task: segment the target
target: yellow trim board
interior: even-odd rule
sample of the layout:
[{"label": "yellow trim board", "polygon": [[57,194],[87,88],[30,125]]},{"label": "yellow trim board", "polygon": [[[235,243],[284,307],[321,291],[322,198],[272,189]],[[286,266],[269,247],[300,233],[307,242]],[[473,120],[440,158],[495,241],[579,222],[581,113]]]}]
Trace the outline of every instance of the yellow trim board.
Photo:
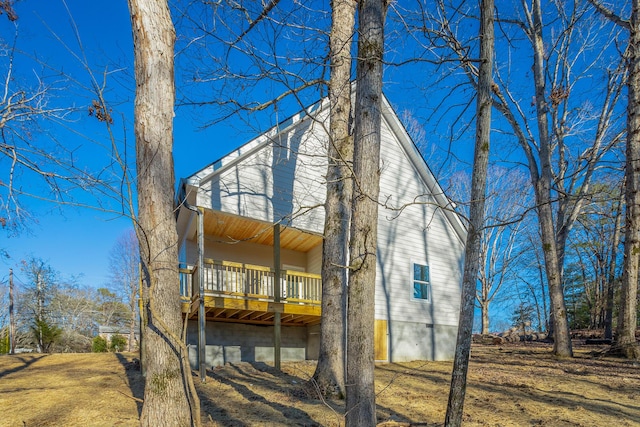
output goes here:
[{"label": "yellow trim board", "polygon": [[376,319],[374,325],[374,355],[376,361],[388,361],[388,324],[387,320]]}]

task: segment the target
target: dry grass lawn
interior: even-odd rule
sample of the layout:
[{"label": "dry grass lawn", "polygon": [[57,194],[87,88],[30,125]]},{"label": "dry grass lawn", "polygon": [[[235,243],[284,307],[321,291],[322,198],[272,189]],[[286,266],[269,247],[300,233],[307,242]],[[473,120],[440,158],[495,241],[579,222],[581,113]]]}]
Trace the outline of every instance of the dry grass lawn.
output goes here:
[{"label": "dry grass lawn", "polygon": [[[640,365],[636,362],[602,356],[595,347],[577,349],[575,359],[557,359],[551,356],[549,347],[531,345],[473,346],[464,419],[464,426],[640,426]],[[138,424],[144,382],[132,361],[133,354],[70,354],[30,355],[0,356],[0,426],[132,426]],[[269,365],[240,363],[211,370],[204,385],[196,378],[203,411],[202,420],[204,426],[342,426],[343,401],[320,401],[306,392],[305,381],[313,373],[314,363],[283,363],[283,372],[277,372]],[[441,426],[444,419],[452,364],[448,362],[413,362],[398,364],[383,364],[376,367],[377,416],[383,426]]]}]

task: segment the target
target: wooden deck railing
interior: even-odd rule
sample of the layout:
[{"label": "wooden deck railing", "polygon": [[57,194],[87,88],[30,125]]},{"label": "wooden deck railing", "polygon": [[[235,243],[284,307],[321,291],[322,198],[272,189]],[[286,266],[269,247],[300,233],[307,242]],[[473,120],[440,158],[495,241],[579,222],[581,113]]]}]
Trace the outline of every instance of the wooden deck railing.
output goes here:
[{"label": "wooden deck railing", "polygon": [[[273,269],[262,266],[225,261],[217,261],[206,259],[204,265],[204,295],[227,296],[239,298],[263,299],[271,301],[275,300],[275,273]],[[286,270],[281,270],[280,299],[284,302],[293,302],[313,304],[320,304],[321,298],[321,276],[319,275]],[[181,296],[190,299],[199,295],[199,275],[196,267],[190,269],[180,268],[180,278]]]}]

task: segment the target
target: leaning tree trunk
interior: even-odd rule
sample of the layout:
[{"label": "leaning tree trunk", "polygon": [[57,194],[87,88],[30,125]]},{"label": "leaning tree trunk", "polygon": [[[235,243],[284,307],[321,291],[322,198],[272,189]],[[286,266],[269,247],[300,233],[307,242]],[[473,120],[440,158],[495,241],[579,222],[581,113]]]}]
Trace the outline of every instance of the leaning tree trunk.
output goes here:
[{"label": "leaning tree trunk", "polygon": [[191,374],[185,362],[184,346],[180,339],[182,321],[180,305],[176,222],[173,210],[174,196],[174,184],[172,148],[173,140],[173,112],[175,96],[173,60],[175,33],[166,0],[128,0],[133,32],[136,87],[134,132],[136,140],[138,207],[138,233],[143,274],[148,296],[144,309],[148,320],[144,333],[146,382],[141,421],[142,426],[188,426],[200,423],[197,396],[191,396],[196,401],[188,399],[185,385]]},{"label": "leaning tree trunk", "polygon": [[478,82],[475,146],[471,188],[470,219],[465,250],[465,256],[462,291],[458,331],[449,397],[445,420],[445,426],[461,426],[466,389],[467,377],[471,347],[476,287],[480,262],[482,229],[484,222],[486,183],[489,156],[492,102],[492,75],[494,51],[494,0],[481,0],[480,51],[480,60]]},{"label": "leaning tree trunk", "polygon": [[367,427],[376,425],[374,377],[374,303],[376,272],[376,258],[380,161],[382,83],[382,64],[384,44],[384,24],[387,4],[386,0],[360,0],[358,4],[359,27],[358,49],[354,144],[354,186],[350,240],[350,270],[348,294],[346,399],[346,425],[351,427],[360,426]]},{"label": "leaning tree trunk", "polygon": [[640,0],[633,0],[631,17],[627,64],[628,68],[627,144],[626,149],[625,180],[625,198],[626,204],[624,257],[623,272],[621,288],[621,300],[615,345],[627,358],[640,358],[640,350],[636,341],[635,334],[637,326],[637,295],[639,279],[640,249],[640,97]]},{"label": "leaning tree trunk", "polygon": [[353,145],[350,133],[351,103],[351,47],[353,36],[355,13],[355,0],[334,0],[332,14],[333,19],[330,39],[331,61],[331,71],[329,85],[330,115],[330,136],[328,148],[327,194],[325,205],[325,219],[322,270],[322,313],[319,358],[311,383],[326,397],[345,395],[344,385],[345,369],[344,361],[345,351],[346,297],[347,274],[346,269],[352,190],[351,168],[353,156]]}]

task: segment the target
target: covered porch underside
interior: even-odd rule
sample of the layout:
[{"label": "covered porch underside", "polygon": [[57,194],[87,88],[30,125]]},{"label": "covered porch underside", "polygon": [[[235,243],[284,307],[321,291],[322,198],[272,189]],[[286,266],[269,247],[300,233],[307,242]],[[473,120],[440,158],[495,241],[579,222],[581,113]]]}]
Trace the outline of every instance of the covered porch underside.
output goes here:
[{"label": "covered porch underside", "polygon": [[[305,253],[322,245],[322,236],[278,224],[273,224],[208,209],[198,208],[199,214],[193,213],[182,225],[186,227],[186,239],[197,242],[199,262],[180,269],[181,281],[182,310],[186,321],[191,320],[198,322],[199,347],[205,347],[206,324],[210,322],[230,323],[273,327],[273,335],[276,366],[279,365],[280,333],[282,327],[311,327],[321,324],[321,275],[285,269],[280,255],[283,250]],[[271,249],[273,260],[271,265],[281,268],[244,263],[236,253],[236,259],[230,260],[204,259],[205,236],[208,243],[235,245],[249,243]],[[178,223],[186,219],[178,218]],[[262,261],[270,262],[269,257]]]},{"label": "covered porch underside", "polygon": [[[273,326],[275,321],[276,313],[280,313],[280,323],[284,326],[312,326],[320,323],[321,311],[319,300],[316,304],[303,303],[299,304],[237,298],[209,295],[205,295],[204,299],[205,315],[206,321],[217,322],[230,322]],[[186,318],[190,320],[197,319],[200,302],[199,297],[190,302],[183,300],[182,310]]]}]

